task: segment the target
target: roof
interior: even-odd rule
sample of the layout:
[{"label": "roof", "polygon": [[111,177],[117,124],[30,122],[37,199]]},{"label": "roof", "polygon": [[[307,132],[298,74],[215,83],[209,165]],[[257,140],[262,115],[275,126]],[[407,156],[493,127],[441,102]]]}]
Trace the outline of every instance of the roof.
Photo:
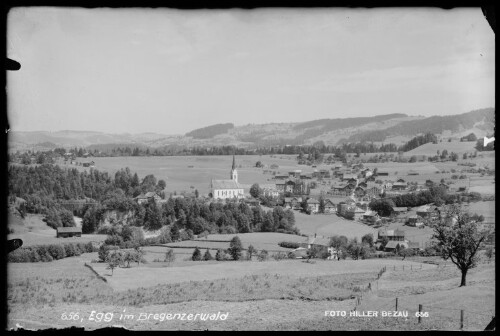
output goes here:
[{"label": "roof", "polygon": [[408,248],[408,243],[401,241],[389,241],[385,246],[385,248],[393,248],[395,249],[398,245],[401,246],[405,246],[403,247]]},{"label": "roof", "polygon": [[406,187],[407,185],[406,183],[402,182],[396,182],[392,184],[393,188],[395,186],[402,186]]},{"label": "roof", "polygon": [[408,207],[393,207],[393,210],[399,212],[405,211],[404,212],[408,211],[407,208]]},{"label": "roof", "polygon": [[372,211],[366,211],[364,214],[364,216],[376,216],[377,214],[376,212]]},{"label": "roof", "polygon": [[144,196],[148,198],[157,196],[158,195],[154,192],[147,192]]},{"label": "roof", "polygon": [[423,205],[416,209],[417,212],[431,212],[436,210],[436,208],[435,206],[427,205]]},{"label": "roof", "polygon": [[353,174],[344,174],[343,177],[343,179],[357,179],[357,175]]},{"label": "roof", "polygon": [[308,204],[318,204],[319,202],[319,201],[313,198],[309,198],[307,201]]},{"label": "roof", "polygon": [[326,238],[316,237],[309,237],[307,241],[308,244],[320,245],[324,246],[328,246],[330,241]]},{"label": "roof", "polygon": [[212,188],[215,189],[242,189],[238,183],[236,181],[232,180],[212,180]]},{"label": "roof", "polygon": [[335,205],[332,200],[331,200],[327,198],[325,198],[325,202],[324,200],[325,206],[326,206],[330,204],[334,206],[335,206]]},{"label": "roof", "polygon": [[58,227],[57,230],[58,233],[81,233],[82,231],[83,230],[79,227]]}]

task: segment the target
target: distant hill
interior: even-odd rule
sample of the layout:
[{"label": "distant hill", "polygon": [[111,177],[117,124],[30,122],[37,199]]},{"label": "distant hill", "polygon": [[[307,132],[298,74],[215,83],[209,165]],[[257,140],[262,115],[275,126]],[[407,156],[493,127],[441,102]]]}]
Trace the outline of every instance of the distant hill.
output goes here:
[{"label": "distant hill", "polygon": [[476,142],[464,142],[456,141],[450,142],[445,141],[435,144],[431,143],[427,143],[414,149],[404,153],[404,156],[423,155],[429,156],[433,156],[437,155],[438,149],[442,154],[442,151],[446,149],[449,153],[454,152],[460,155],[464,153],[474,153],[475,151]]},{"label": "distant hill", "polygon": [[236,126],[231,123],[221,123],[193,130],[183,135],[171,135],[152,133],[128,134],[111,134],[100,132],[87,131],[25,132],[13,131],[9,132],[9,150],[21,150],[32,149],[35,144],[46,144],[48,148],[59,147],[88,147],[99,150],[115,146],[135,148],[194,147],[233,146],[250,149],[260,147],[295,145],[310,145],[320,142],[326,145],[338,145],[344,143],[373,142],[378,145],[393,142],[400,146],[420,134],[431,133],[444,142],[448,139],[457,140],[473,132],[479,138],[494,132],[494,108],[486,108],[456,115],[424,117],[409,116],[399,113],[366,117],[322,119],[298,123],[291,122],[260,124],[251,124]]},{"label": "distant hill", "polygon": [[196,139],[207,139],[212,138],[218,135],[226,133],[231,129],[234,128],[234,124],[230,123],[227,123],[223,124],[218,124],[197,129],[185,134],[188,137],[192,137]]}]

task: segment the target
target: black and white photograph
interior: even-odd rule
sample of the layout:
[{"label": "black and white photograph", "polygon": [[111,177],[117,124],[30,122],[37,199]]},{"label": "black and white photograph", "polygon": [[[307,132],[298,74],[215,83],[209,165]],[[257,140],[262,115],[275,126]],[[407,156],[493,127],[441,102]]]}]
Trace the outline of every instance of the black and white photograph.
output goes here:
[{"label": "black and white photograph", "polygon": [[179,8],[22,6],[9,8],[6,18],[6,176],[6,330],[100,330],[275,331],[482,331],[495,329],[495,12],[485,7],[273,8],[183,9]]}]

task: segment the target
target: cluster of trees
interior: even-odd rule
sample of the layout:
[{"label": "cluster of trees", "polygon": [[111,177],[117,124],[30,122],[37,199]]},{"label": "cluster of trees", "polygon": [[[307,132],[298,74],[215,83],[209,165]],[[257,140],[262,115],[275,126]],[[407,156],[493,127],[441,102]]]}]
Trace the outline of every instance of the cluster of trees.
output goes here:
[{"label": "cluster of trees", "polygon": [[374,238],[372,234],[365,234],[362,238],[360,243],[356,237],[350,240],[345,236],[338,236],[336,235],[330,238],[330,243],[329,245],[338,251],[340,251],[341,258],[345,259],[348,254],[353,260],[364,259],[368,258],[375,252],[374,243]]},{"label": "cluster of trees", "polygon": [[87,244],[81,243],[55,244],[24,247],[19,248],[13,251],[8,254],[8,262],[48,262],[74,256],[78,256],[84,253],[88,253],[95,252],[96,250],[91,242],[85,243]]},{"label": "cluster of trees", "polygon": [[186,133],[186,136],[195,138],[196,139],[208,139],[213,137],[217,135],[227,133],[230,129],[234,128],[234,124],[230,123],[226,123],[222,124],[218,124],[194,130],[188,133]]},{"label": "cluster of trees", "polygon": [[437,143],[438,140],[436,135],[430,133],[426,133],[426,134],[415,137],[400,147],[399,147],[398,151],[401,151],[406,152],[416,148],[427,143]]},{"label": "cluster of trees", "polygon": [[[495,150],[494,141],[490,142],[485,146],[484,138],[477,140],[475,148],[478,151],[493,151]],[[488,138],[494,137],[494,133],[492,136],[488,136]]]}]

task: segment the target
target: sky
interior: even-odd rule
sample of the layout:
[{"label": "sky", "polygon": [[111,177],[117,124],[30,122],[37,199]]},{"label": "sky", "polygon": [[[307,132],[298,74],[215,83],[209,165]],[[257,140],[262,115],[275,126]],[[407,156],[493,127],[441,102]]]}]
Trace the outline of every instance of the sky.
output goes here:
[{"label": "sky", "polygon": [[183,134],[197,128],[230,122],[237,126],[249,124],[297,122],[326,118],[362,117],[393,113],[428,116],[458,114],[481,108],[495,107],[495,36],[479,8],[466,8],[449,10],[425,8],[344,9],[340,8],[229,10],[126,9],[94,8],[18,7],[11,10],[7,18],[7,56],[21,63],[21,70],[7,72],[7,103],[10,128],[14,131],[34,131],[83,130],[113,133],[142,133]]}]

